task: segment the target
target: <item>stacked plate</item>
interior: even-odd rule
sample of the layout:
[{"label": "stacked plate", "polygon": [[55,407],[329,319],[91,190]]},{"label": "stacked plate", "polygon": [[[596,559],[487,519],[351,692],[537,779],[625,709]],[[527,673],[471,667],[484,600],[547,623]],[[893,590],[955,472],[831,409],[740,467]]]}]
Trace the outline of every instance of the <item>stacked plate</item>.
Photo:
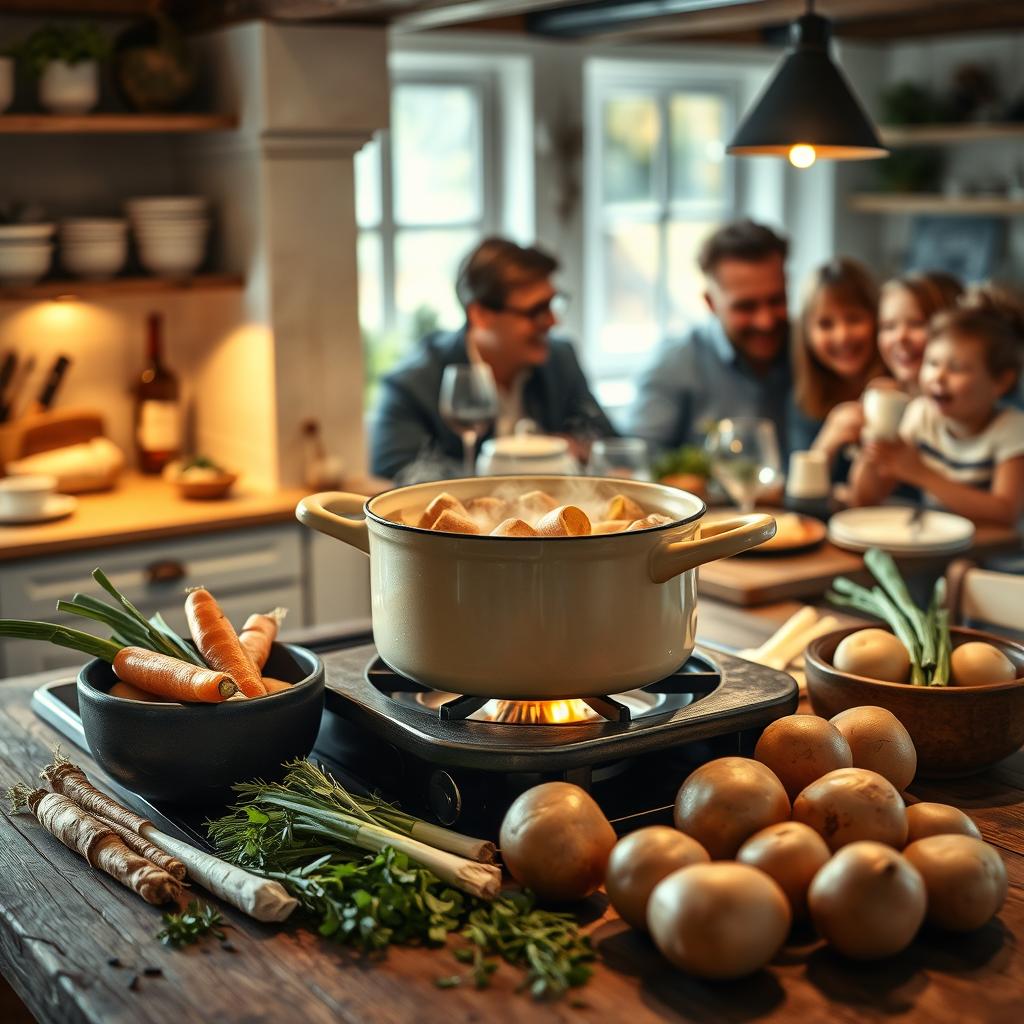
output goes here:
[{"label": "stacked plate", "polygon": [[859,552],[875,546],[895,554],[951,554],[970,547],[975,531],[974,524],[966,518],[946,512],[928,509],[917,517],[915,508],[902,505],[847,509],[832,516],[828,526],[829,538],[835,545]]},{"label": "stacked plate", "polygon": [[11,286],[25,286],[33,284],[45,275],[51,264],[53,245],[51,240],[56,226],[51,223],[37,224],[22,224],[0,225],[0,284]]},{"label": "stacked plate", "polygon": [[165,196],[129,199],[125,204],[137,243],[139,258],[143,266],[153,273],[163,277],[180,278],[190,276],[203,262],[209,222],[207,215],[207,200],[200,196]]},{"label": "stacked plate", "polygon": [[71,274],[88,279],[103,280],[114,276],[123,268],[127,253],[127,220],[112,218],[75,218],[63,221],[60,230],[61,262]]}]

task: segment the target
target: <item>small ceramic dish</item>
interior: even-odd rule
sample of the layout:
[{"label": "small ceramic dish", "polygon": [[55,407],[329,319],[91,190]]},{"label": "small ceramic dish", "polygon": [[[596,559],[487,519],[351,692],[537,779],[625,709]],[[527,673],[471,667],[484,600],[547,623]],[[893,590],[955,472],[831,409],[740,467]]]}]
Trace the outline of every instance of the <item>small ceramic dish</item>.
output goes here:
[{"label": "small ceramic dish", "polygon": [[215,477],[205,477],[197,479],[190,479],[186,476],[177,479],[176,484],[182,497],[187,499],[204,500],[214,500],[226,497],[237,479],[237,474],[225,472]]}]

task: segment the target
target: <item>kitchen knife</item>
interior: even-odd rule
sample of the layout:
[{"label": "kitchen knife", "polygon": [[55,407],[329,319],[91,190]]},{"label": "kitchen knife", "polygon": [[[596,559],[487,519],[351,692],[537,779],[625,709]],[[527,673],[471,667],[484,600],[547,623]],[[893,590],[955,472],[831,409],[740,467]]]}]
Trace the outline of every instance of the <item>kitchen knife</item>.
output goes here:
[{"label": "kitchen knife", "polygon": [[39,412],[47,410],[51,407],[71,361],[67,356],[59,355],[51,368],[37,399],[35,411]]}]

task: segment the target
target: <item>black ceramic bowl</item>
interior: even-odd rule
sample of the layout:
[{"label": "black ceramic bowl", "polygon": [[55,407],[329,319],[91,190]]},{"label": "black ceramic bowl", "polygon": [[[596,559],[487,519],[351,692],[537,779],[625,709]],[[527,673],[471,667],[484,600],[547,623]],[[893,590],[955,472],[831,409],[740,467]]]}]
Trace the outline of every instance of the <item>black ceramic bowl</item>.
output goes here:
[{"label": "black ceramic bowl", "polygon": [[98,659],[87,663],[78,675],[77,690],[83,729],[94,759],[116,782],[148,799],[200,806],[224,801],[232,784],[256,778],[279,778],[283,762],[309,754],[319,730],[324,700],[324,668],[319,656],[301,647],[276,642],[262,674],[294,684],[290,689],[258,699],[217,704],[161,704],[116,697],[106,692],[117,680],[110,665]]}]

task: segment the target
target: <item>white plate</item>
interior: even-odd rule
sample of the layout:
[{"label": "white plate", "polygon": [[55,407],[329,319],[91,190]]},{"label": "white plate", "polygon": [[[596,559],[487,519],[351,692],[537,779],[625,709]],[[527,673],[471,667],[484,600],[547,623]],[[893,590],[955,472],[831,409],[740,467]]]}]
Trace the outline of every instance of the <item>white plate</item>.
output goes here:
[{"label": "white plate", "polygon": [[829,522],[829,539],[838,546],[857,551],[863,551],[873,547],[899,553],[951,553],[970,547],[975,531],[973,523],[964,517],[937,510],[927,510],[918,524],[910,525],[913,508],[904,506],[882,506],[876,507],[848,509],[832,516]]},{"label": "white plate", "polygon": [[78,503],[76,498],[70,495],[54,494],[48,498],[42,511],[34,516],[12,515],[0,512],[0,525],[24,525],[48,522],[66,517],[74,512]]}]

